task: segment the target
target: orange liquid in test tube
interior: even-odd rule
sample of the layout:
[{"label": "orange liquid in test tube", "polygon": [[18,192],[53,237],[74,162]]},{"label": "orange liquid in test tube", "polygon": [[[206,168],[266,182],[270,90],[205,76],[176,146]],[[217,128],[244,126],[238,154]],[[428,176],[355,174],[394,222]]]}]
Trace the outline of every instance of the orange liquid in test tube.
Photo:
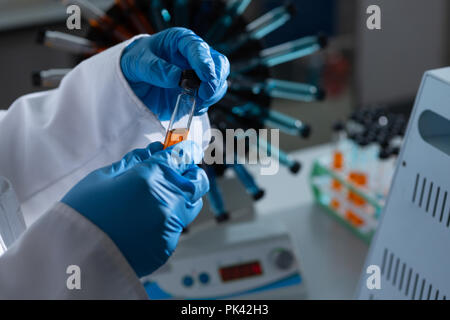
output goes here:
[{"label": "orange liquid in test tube", "polygon": [[358,227],[364,225],[364,220],[362,219],[351,210],[347,210],[346,213],[346,219],[355,226]]},{"label": "orange liquid in test tube", "polygon": [[[341,151],[334,151],[333,155],[332,168],[337,171],[341,171],[343,169],[344,163],[344,157]],[[334,179],[332,181],[332,189],[336,190],[334,191],[339,191],[342,189],[342,185],[338,180]]]},{"label": "orange liquid in test tube", "polygon": [[164,149],[165,149],[174,145],[187,139],[189,133],[189,129],[184,128],[182,129],[174,129],[168,132],[165,139],[164,145]]},{"label": "orange liquid in test tube", "polygon": [[343,169],[344,163],[344,157],[341,151],[335,151],[333,155],[333,163],[332,165],[334,170],[339,170]]},{"label": "orange liquid in test tube", "polygon": [[[367,177],[365,173],[360,172],[356,171],[352,171],[349,175],[348,179],[357,186],[364,187],[367,185]],[[352,202],[356,205],[358,206],[362,206],[366,204],[366,200],[351,190],[349,190],[348,195],[348,200]]]}]

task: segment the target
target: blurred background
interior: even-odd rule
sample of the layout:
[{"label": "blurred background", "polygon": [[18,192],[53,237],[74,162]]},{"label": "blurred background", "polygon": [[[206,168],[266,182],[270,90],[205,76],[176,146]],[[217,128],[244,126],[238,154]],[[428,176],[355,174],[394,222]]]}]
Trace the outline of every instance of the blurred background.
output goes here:
[{"label": "blurred background", "polygon": [[[394,107],[410,108],[424,70],[448,65],[450,57],[449,50],[448,20],[449,8],[448,2],[444,0],[425,1],[419,0],[375,1],[335,0],[294,0],[298,10],[297,15],[276,32],[265,38],[267,45],[273,45],[303,36],[323,32],[331,37],[329,47],[318,54],[273,68],[273,76],[282,79],[311,82],[318,82],[326,88],[329,97],[323,102],[304,104],[283,100],[274,101],[273,107],[310,123],[314,129],[309,140],[303,140],[285,135],[281,139],[283,149],[293,150],[330,140],[332,122],[345,117],[355,108],[380,105]],[[5,109],[19,96],[43,89],[32,86],[31,71],[53,68],[69,68],[74,66],[75,59],[67,53],[49,49],[36,43],[37,31],[45,27],[53,30],[68,31],[65,26],[66,12],[60,2],[53,0],[0,0],[0,108]],[[382,8],[382,30],[371,31],[366,28],[366,7],[371,4],[379,4]],[[251,3],[245,14],[247,19],[252,20],[270,9],[280,5],[284,1],[258,0]],[[104,10],[111,6],[113,0],[91,0]],[[71,30],[70,34],[85,35],[89,27],[87,23],[82,23],[82,30]]]},{"label": "blurred background", "polygon": [[[182,238],[179,254],[164,271],[148,281],[148,293],[161,292],[153,285],[168,282],[173,290],[186,297],[184,290],[199,289],[194,297],[218,297],[205,289],[210,278],[198,273],[197,266],[224,262],[223,258],[240,261],[250,252],[270,270],[264,276],[277,278],[276,285],[303,287],[303,275],[308,285],[308,296],[312,298],[353,298],[366,254],[388,194],[409,115],[423,74],[427,70],[448,66],[450,61],[449,13],[450,6],[447,0],[291,0],[297,11],[282,26],[261,38],[247,43],[230,57],[232,68],[248,64],[260,54],[260,50],[302,38],[308,43],[307,54],[273,66],[261,64],[254,70],[230,75],[230,83],[242,85],[240,76],[266,88],[260,92],[232,88],[226,97],[209,112],[212,125],[221,129],[239,127],[257,128],[267,125],[266,120],[286,129],[280,135],[280,147],[277,151],[282,169],[274,176],[262,176],[255,166],[213,165],[206,168],[211,187],[203,210],[214,214],[200,214],[193,226]],[[40,30],[46,29],[100,41],[105,47],[117,43],[119,39],[104,39],[84,20],[80,30],[68,30],[66,26],[67,13],[60,0],[0,0],[0,109],[6,109],[20,96],[49,88],[33,85],[32,74],[36,71],[59,68],[72,68],[87,56],[75,55],[39,44],[37,40]],[[285,5],[287,1],[263,0],[189,0],[192,29],[202,36],[231,11],[229,4],[249,4],[241,15],[234,12],[233,22],[222,40],[236,40],[250,21]],[[160,25],[152,25],[157,32],[172,24],[169,11],[173,13],[174,3],[187,3],[182,0],[140,0],[141,10],[156,14]],[[299,91],[303,91],[300,98],[278,97],[264,81],[271,78],[307,84],[310,89],[324,89],[326,98],[293,85]],[[371,4],[381,7],[381,30],[369,30],[365,24],[369,16],[366,11]],[[89,0],[115,18],[118,4],[132,0]],[[261,233],[256,222],[263,216],[282,223],[288,229],[272,236],[272,222],[264,222]],[[246,289],[265,288],[270,279],[262,277],[241,280]],[[242,288],[239,281],[230,282],[222,277],[223,292],[235,296]],[[299,298],[298,288],[285,296],[273,286],[268,298]],[[293,282],[285,282],[289,270],[297,269],[293,256],[299,257],[301,268]],[[275,261],[269,246],[282,238],[287,249],[282,252],[275,247]],[[261,276],[261,265],[252,263],[243,267]],[[328,37],[328,45],[323,48],[320,34]],[[232,99],[234,95],[245,101],[243,106]],[[193,266],[193,273],[185,276],[187,265]],[[254,239],[241,238],[247,234],[259,239],[256,246]],[[195,232],[195,223],[208,225]],[[241,114],[232,114],[235,106],[240,107]],[[217,271],[215,264],[210,266],[210,275]],[[224,45],[219,41],[212,46]],[[334,220],[322,212],[330,213]],[[306,130],[305,122],[312,130]]]}]

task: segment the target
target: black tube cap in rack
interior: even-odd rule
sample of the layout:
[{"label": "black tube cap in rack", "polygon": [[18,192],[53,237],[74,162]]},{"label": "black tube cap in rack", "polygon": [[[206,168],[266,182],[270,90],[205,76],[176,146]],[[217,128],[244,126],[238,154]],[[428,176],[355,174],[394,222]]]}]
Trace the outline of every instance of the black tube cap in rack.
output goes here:
[{"label": "black tube cap in rack", "polygon": [[326,91],[324,89],[320,88],[318,88],[318,90],[316,94],[316,98],[318,101],[322,101],[326,99],[327,95]]},{"label": "black tube cap in rack", "polygon": [[197,75],[194,70],[184,70],[182,73],[179,84],[180,87],[184,89],[195,90],[196,90],[200,87],[201,81]]},{"label": "black tube cap in rack", "polygon": [[221,214],[217,216],[216,215],[216,219],[215,217],[217,223],[223,223],[229,220],[230,220],[230,215],[227,211],[226,213]]},{"label": "black tube cap in rack", "polygon": [[44,42],[47,30],[46,29],[42,29],[38,31],[36,38],[36,43],[41,44],[45,43]]},{"label": "black tube cap in rack", "polygon": [[326,47],[327,47],[328,43],[328,38],[325,34],[321,33],[319,34],[318,35],[318,42],[321,49],[322,47],[322,49]]},{"label": "black tube cap in rack", "polygon": [[335,132],[340,132],[345,130],[345,125],[342,121],[338,121],[334,123],[333,126],[332,130]]},{"label": "black tube cap in rack", "polygon": [[263,198],[265,194],[265,190],[261,190],[263,189],[260,190],[252,196],[253,198],[253,200],[257,201]]},{"label": "black tube cap in rack", "polygon": [[378,155],[379,159],[385,161],[383,160],[387,160],[390,156],[390,153],[388,149],[386,148],[382,148]]},{"label": "black tube cap in rack", "polygon": [[37,86],[38,87],[42,85],[42,79],[40,73],[40,71],[33,71],[31,77],[33,86]]},{"label": "black tube cap in rack", "polygon": [[289,2],[285,4],[286,11],[292,16],[293,16],[297,14],[297,9],[294,3],[290,2]]},{"label": "black tube cap in rack", "polygon": [[310,125],[306,124],[305,123],[301,131],[301,136],[304,138],[309,138],[311,134],[311,132],[312,130]]},{"label": "black tube cap in rack", "polygon": [[289,169],[291,173],[296,174],[300,171],[301,167],[301,163],[296,161]]}]

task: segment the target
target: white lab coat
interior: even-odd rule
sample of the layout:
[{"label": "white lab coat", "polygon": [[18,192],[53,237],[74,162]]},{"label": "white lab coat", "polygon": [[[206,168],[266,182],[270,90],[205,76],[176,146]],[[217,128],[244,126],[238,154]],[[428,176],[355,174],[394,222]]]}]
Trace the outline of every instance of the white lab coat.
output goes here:
[{"label": "white lab coat", "polygon": [[[73,186],[89,172],[118,160],[132,149],[145,147],[151,142],[164,140],[167,123],[161,123],[131,90],[120,69],[120,57],[126,43],[122,43],[81,63],[65,77],[58,89],[24,96],[15,101],[8,111],[0,115],[0,175],[10,180],[17,194],[28,229],[0,258],[0,298],[74,299],[146,299],[147,295],[138,278],[121,253],[108,236],[76,211],[58,201]],[[207,116],[195,117],[190,138],[205,146],[210,138],[203,134],[210,126]],[[66,282],[70,275],[65,272],[70,265],[78,265],[81,271],[81,290],[68,290]]]}]

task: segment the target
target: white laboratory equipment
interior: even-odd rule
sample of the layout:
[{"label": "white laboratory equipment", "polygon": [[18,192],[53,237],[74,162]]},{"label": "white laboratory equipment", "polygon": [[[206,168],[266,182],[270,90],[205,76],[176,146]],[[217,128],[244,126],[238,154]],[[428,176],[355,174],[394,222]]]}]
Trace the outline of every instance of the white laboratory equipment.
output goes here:
[{"label": "white laboratory equipment", "polygon": [[[403,146],[399,156],[393,182],[376,235],[373,240],[359,286],[359,299],[415,299],[422,300],[435,299],[444,300],[450,297],[450,257],[448,253],[448,246],[450,241],[450,157],[450,67],[427,72],[423,78],[410,119]],[[369,274],[365,272],[370,265],[379,266],[381,273],[380,288],[369,289],[367,285]]]},{"label": "white laboratory equipment", "polygon": [[141,279],[151,299],[298,299],[305,298],[305,287],[299,267],[299,261],[290,238],[283,226],[266,219],[233,224],[224,224],[211,228],[207,228],[184,237],[176,251],[167,264],[149,276]]}]

